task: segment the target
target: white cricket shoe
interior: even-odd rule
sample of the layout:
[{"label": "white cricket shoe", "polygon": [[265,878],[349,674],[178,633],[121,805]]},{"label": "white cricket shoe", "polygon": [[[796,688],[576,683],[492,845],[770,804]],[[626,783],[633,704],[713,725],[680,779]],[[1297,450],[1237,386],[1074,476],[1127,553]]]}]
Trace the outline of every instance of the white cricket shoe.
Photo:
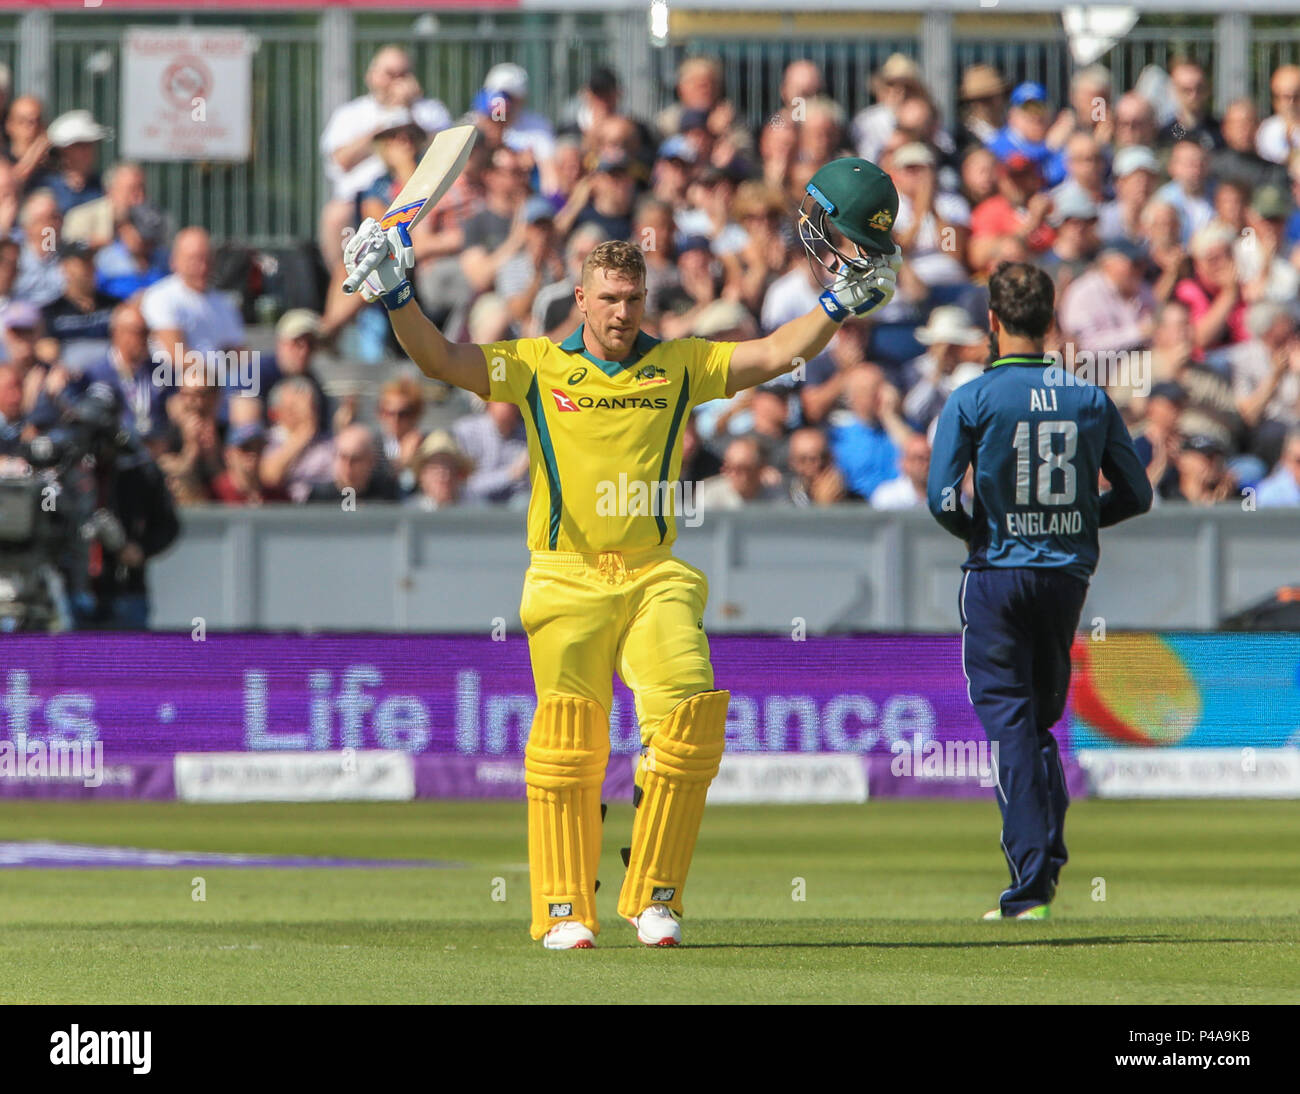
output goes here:
[{"label": "white cricket shoe", "polygon": [[544,948],[552,950],[585,949],[594,948],[595,936],[589,928],[577,921],[562,921],[551,927],[543,939]]},{"label": "white cricket shoe", "polygon": [[633,918],[631,922],[637,929],[638,941],[649,946],[675,946],[681,943],[682,934],[680,925],[667,905],[659,903],[649,905],[638,917]]}]

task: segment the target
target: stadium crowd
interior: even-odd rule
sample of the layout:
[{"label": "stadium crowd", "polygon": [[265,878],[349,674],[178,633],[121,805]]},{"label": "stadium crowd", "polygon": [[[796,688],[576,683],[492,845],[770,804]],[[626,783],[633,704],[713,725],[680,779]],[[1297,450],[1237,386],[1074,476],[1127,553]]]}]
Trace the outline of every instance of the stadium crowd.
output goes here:
[{"label": "stadium crowd", "polygon": [[[529,110],[529,74],[513,63],[493,66],[465,119],[425,95],[402,48],[385,46],[370,61],[364,93],[331,116],[319,144],[332,195],[321,213],[319,250],[333,281],[320,312],[297,308],[278,318],[273,352],[255,355],[256,373],[213,384],[211,370],[174,368],[158,383],[158,365],[247,349],[241,311],[213,286],[213,241],[151,200],[139,165],[99,161],[105,130],[83,109],[47,121],[45,103],[0,86],[0,423],[33,434],[50,427],[72,395],[98,380],[117,393],[123,418],[157,460],[177,504],[378,501],[425,507],[520,503],[528,492],[526,438],[515,406],[460,402],[415,374],[390,374],[371,413],[355,396],[329,397],[318,363],[323,349],[379,362],[395,349],[381,308],[340,294],[342,241],[363,216],[380,216],[438,129],[468,119],[481,138],[450,194],[413,232],[420,304],[451,337],[486,342],[517,336],[566,337],[579,323],[571,290],[586,253],[605,238],[633,240],[644,250],[648,270],[646,330],[660,337],[749,338],[811,308],[821,290],[797,236],[794,212],[814,171],[836,156],[859,155],[883,166],[901,195],[894,231],[904,257],[897,297],[871,320],[846,323],[826,351],[779,382],[701,407],[687,427],[683,473],[703,510],[760,502],[815,506],[854,502],[885,510],[923,505],[930,432],[947,397],[990,359],[984,279],[1000,261],[1031,259],[1049,271],[1058,288],[1058,349],[1066,368],[1105,384],[1129,421],[1161,503],[1211,504],[1247,494],[1261,506],[1300,504],[1300,210],[1300,67],[1280,66],[1270,77],[1273,113],[1262,120],[1250,99],[1212,115],[1206,72],[1189,60],[1145,71],[1136,89],[1118,89],[1103,66],[1076,72],[1067,103],[980,64],[961,72],[958,123],[946,129],[915,61],[894,54],[871,77],[870,104],[854,115],[824,93],[823,72],[804,59],[784,69],[780,108],[755,132],[741,123],[717,60],[695,56],[679,66],[673,104],[653,119],[623,114],[617,74],[600,68],[554,120]],[[427,428],[429,401],[454,411]]]}]

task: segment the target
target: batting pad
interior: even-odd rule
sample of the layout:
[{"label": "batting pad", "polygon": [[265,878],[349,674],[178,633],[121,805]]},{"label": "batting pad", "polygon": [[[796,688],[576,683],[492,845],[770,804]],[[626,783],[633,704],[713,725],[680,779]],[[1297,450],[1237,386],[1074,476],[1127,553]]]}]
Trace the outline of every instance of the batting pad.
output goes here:
[{"label": "batting pad", "polygon": [[682,911],[682,894],[697,838],[709,785],[718,772],[724,747],[726,717],[730,696],[728,691],[707,691],[691,697],[675,707],[648,742],[639,771],[640,800],[636,810],[627,872],[619,900],[618,914],[626,918],[636,917],[651,903],[663,903],[680,915]]},{"label": "batting pad", "polygon": [[575,920],[598,932],[595,899],[596,873],[600,852],[602,828],[601,788],[610,752],[608,716],[599,704],[584,698],[563,696],[550,698],[537,707],[525,752],[532,921],[530,930],[533,938],[541,938],[556,921]]}]

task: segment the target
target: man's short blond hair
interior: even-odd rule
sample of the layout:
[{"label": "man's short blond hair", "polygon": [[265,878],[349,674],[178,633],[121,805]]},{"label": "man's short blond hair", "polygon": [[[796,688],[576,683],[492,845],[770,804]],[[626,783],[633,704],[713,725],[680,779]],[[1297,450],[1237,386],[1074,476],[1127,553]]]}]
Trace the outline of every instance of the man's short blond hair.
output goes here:
[{"label": "man's short blond hair", "polygon": [[582,283],[587,283],[589,277],[595,270],[607,270],[633,281],[644,283],[646,275],[646,266],[642,251],[635,245],[627,241],[609,240],[596,245],[585,259],[582,270]]}]

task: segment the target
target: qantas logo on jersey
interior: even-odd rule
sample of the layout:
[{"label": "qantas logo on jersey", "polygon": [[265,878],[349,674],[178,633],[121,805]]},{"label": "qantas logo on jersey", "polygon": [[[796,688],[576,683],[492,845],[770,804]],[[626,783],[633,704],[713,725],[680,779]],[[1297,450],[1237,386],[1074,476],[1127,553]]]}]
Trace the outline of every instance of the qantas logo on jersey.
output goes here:
[{"label": "qantas logo on jersey", "polygon": [[556,388],[552,390],[552,394],[559,410],[563,412],[577,412],[579,408],[568,394],[561,389]]},{"label": "qantas logo on jersey", "polygon": [[625,396],[602,397],[580,396],[577,403],[581,408],[592,409],[668,409],[668,402],[667,398],[653,398],[642,396]]}]

